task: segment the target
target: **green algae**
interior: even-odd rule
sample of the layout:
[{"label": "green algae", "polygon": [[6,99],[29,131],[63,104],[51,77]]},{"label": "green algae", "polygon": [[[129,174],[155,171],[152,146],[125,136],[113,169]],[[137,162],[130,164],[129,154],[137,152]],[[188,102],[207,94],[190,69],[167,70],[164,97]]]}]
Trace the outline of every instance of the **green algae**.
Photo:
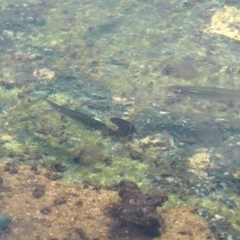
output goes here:
[{"label": "green algae", "polygon": [[[238,205],[233,209],[228,206],[221,201],[219,199],[215,198],[214,193],[213,196],[209,198],[205,199],[202,199],[201,204],[201,206],[207,209],[213,213],[219,216],[219,217],[227,219],[230,224],[236,229],[239,231],[240,229],[239,223],[240,221],[240,206]],[[237,203],[239,203],[240,201],[240,197],[237,195],[231,192],[227,193],[225,193],[224,198],[229,197],[229,199]]]},{"label": "green algae", "polygon": [[[232,76],[231,72],[237,73],[239,69],[238,62],[231,49],[231,44],[221,40],[215,41],[207,36],[203,36],[203,40],[198,38],[194,40],[196,29],[200,26],[193,21],[209,8],[204,5],[199,5],[195,9],[179,11],[180,7],[176,2],[170,1],[165,8],[171,10],[171,4],[177,8],[179,12],[174,12],[165,19],[162,17],[163,11],[159,14],[160,9],[142,2],[140,7],[136,5],[131,9],[126,9],[125,2],[114,8],[113,3],[106,8],[102,7],[100,2],[93,5],[77,5],[77,1],[57,2],[52,1],[53,7],[46,12],[46,25],[34,30],[34,34],[30,37],[31,45],[37,47],[54,49],[54,56],[49,65],[64,71],[70,67],[80,67],[85,74],[94,81],[101,82],[111,90],[114,95],[124,92],[127,96],[135,98],[135,105],[125,110],[131,115],[136,115],[147,109],[157,115],[162,108],[182,114],[186,112],[192,116],[194,112],[202,114],[202,109],[209,115],[208,108],[212,104],[206,102],[200,105],[189,100],[169,106],[164,105],[162,101],[165,97],[163,87],[178,84],[183,84],[218,85],[223,86],[230,83],[239,86],[238,82]],[[146,173],[153,170],[148,168],[157,156],[157,150],[146,150],[143,154],[144,160],[143,164],[126,157],[113,157],[112,162],[109,166],[101,162],[97,162],[94,166],[75,166],[72,161],[87,144],[97,144],[103,141],[105,155],[113,143],[108,139],[103,138],[99,131],[90,131],[82,126],[70,120],[63,119],[56,113],[52,112],[43,101],[32,103],[20,102],[16,95],[21,91],[17,88],[10,91],[0,90],[1,99],[3,103],[12,102],[12,110],[4,112],[5,121],[2,128],[2,137],[7,154],[17,156],[27,153],[30,159],[34,154],[47,152],[51,155],[44,159],[48,164],[52,159],[63,161],[70,166],[64,175],[63,181],[71,182],[79,180],[107,186],[118,183],[120,179],[125,178],[139,183],[142,188],[149,189],[151,183],[146,177]],[[165,64],[175,60],[175,54],[180,60],[187,56],[197,62],[206,62],[192,74],[181,75],[182,79],[161,74]],[[211,211],[229,218],[233,224],[239,224],[238,214],[235,215],[221,203],[204,199],[202,205]],[[200,201],[187,196],[186,200],[181,200],[179,195],[169,193],[169,201],[165,204],[166,208],[198,205]],[[52,97],[60,104],[66,104],[73,103],[73,108],[77,105],[76,100],[65,94],[58,94]],[[5,79],[15,81],[16,77],[14,69],[17,65],[9,64],[13,67],[3,70]],[[121,11],[126,14],[123,19],[116,19],[117,24],[111,28],[111,18],[107,19],[105,16],[121,15]],[[214,117],[228,117],[228,111],[217,112],[222,106],[214,108]],[[158,100],[159,108],[150,105],[150,101],[155,96]],[[20,3],[15,1],[0,1],[5,5],[9,3]],[[6,59],[8,63],[12,63],[10,54]],[[181,25],[184,18],[185,27]],[[39,67],[38,62],[32,66]],[[208,60],[209,52],[213,53]],[[176,43],[176,35],[180,41]],[[59,90],[56,82],[56,91]],[[148,86],[154,83],[153,88]],[[237,206],[236,213],[240,211]],[[167,23],[170,18],[171,24]],[[235,201],[239,202],[237,196]],[[92,33],[89,29],[93,29]],[[169,57],[172,53],[173,57]]]},{"label": "green algae", "polygon": [[200,198],[196,198],[196,196],[190,196],[186,195],[184,199],[184,201],[181,196],[183,194],[173,193],[167,193],[168,197],[168,201],[163,205],[163,209],[170,209],[175,208],[188,207],[192,208],[199,207],[201,202],[201,200]]},{"label": "green algae", "polygon": [[38,35],[33,37],[32,40],[32,44],[39,47],[60,47],[62,43],[63,44],[65,39],[67,38],[68,40],[67,34],[60,30],[62,26],[66,23],[66,17],[55,9],[50,9],[46,17],[46,25],[42,33],[39,32]]},{"label": "green algae", "polygon": [[[104,186],[110,186],[119,182],[120,179],[125,178],[136,182],[146,187],[149,183],[144,179],[145,173],[148,168],[147,162],[143,163],[133,161],[129,158],[113,157],[112,162],[108,167],[105,163],[96,160],[96,163],[92,166],[85,166],[81,164],[73,166],[73,159],[77,157],[82,149],[86,146],[91,145],[97,145],[101,142],[103,153],[107,156],[106,149],[111,148],[112,144],[111,140],[103,137],[99,131],[94,131],[87,129],[79,123],[76,123],[70,119],[63,122],[59,114],[50,108],[45,101],[37,101],[30,103],[20,102],[17,109],[12,113],[7,126],[2,129],[3,132],[8,131],[9,139],[13,138],[13,140],[5,142],[4,146],[6,151],[6,155],[23,156],[27,159],[34,159],[36,155],[41,155],[49,164],[52,160],[56,160],[64,162],[70,166],[70,170],[65,172],[63,180],[69,182],[79,179]],[[61,99],[61,103],[70,100],[62,95],[56,95],[55,99]],[[44,152],[48,152],[48,158],[44,157]],[[14,127],[9,129],[9,125]]]},{"label": "green algae", "polygon": [[[92,11],[96,17],[91,19],[92,23],[87,22],[82,11],[75,11],[79,8],[74,0],[71,4],[67,3],[67,12],[71,13],[74,17],[74,23],[70,22],[72,21],[67,14],[62,11],[62,6],[55,5],[55,8],[49,9],[46,15],[46,25],[41,30],[41,32],[35,34],[35,36],[31,38],[33,45],[40,47],[54,48],[59,52],[63,52],[67,55],[56,55],[54,65],[59,68],[66,67],[67,65],[76,66],[81,66],[81,68],[95,80],[100,80],[106,86],[119,92],[131,92],[137,84],[144,82],[149,82],[150,78],[146,75],[143,80],[143,75],[139,81],[138,78],[139,72],[143,71],[144,66],[145,65],[136,61],[129,62],[129,57],[125,56],[121,58],[121,54],[116,57],[116,53],[120,49],[125,49],[127,45],[126,42],[119,42],[117,50],[114,44],[105,46],[102,41],[99,41],[102,36],[96,35],[88,36],[89,28],[95,28],[98,23],[97,17],[102,17],[104,12],[95,5],[96,9],[88,9],[88,11]],[[89,42],[96,42],[94,48],[88,47]],[[123,22],[123,19],[116,19],[115,21]],[[112,18],[111,21],[104,23],[107,24],[112,24]],[[94,61],[94,68],[91,67]],[[138,49],[139,48],[138,43],[136,43]],[[76,9],[71,6],[76,6]],[[123,50],[127,53],[129,51]],[[69,57],[73,55],[76,57]],[[130,69],[137,69],[133,71]]]},{"label": "green algae", "polygon": [[[129,45],[130,39],[128,28],[123,24],[121,33],[122,40],[118,40],[119,45],[110,44],[104,45],[99,32],[91,35],[87,38],[87,22],[84,18],[83,12],[75,10],[73,7],[67,7],[68,11],[75,14],[76,24],[71,24],[69,17],[63,10],[62,6],[56,5],[50,9],[46,15],[46,25],[42,27],[42,32],[32,38],[32,44],[36,46],[45,47],[51,47],[66,53],[65,57],[55,56],[55,62],[57,67],[66,67],[67,63],[82,66],[85,71],[95,79],[101,81],[112,90],[118,92],[124,92],[136,98],[136,105],[133,110],[134,114],[141,112],[144,108],[149,108],[148,102],[150,93],[145,89],[152,80],[153,73],[152,71],[154,64],[159,67],[154,59],[152,64],[144,55],[150,50],[154,52],[154,46],[151,50],[151,41],[155,34],[153,28],[150,23],[153,19],[147,14],[142,17],[147,21],[144,26],[138,25],[131,23],[132,30],[138,36],[145,36],[142,38],[138,38]],[[45,149],[55,148],[62,149],[61,141],[68,138],[68,144],[72,145],[69,149],[65,148],[61,152],[65,151],[72,154],[71,156],[75,155],[80,147],[75,146],[80,138],[71,137],[71,132],[76,132],[88,145],[102,140],[98,133],[92,133],[88,135],[86,130],[77,130],[77,124],[72,127],[69,124],[67,129],[68,133],[65,132],[63,137],[58,135],[49,137],[41,133],[42,124],[40,122],[47,122],[55,127],[56,132],[62,130],[60,125],[61,121],[57,122],[58,116],[54,115],[55,121],[49,117],[43,118],[37,114],[40,121],[37,123],[27,121],[26,124],[16,124],[16,131],[19,131],[23,125],[27,128],[28,132],[32,134],[32,140],[40,143],[42,140]],[[28,118],[31,114],[39,109],[40,105],[37,108],[33,107],[24,109],[25,114],[12,116],[19,119]],[[91,24],[96,28],[95,24],[104,13],[103,9],[98,15],[94,15]],[[72,51],[77,51],[77,58],[69,61],[68,49]],[[94,48],[85,48],[87,45],[85,39],[95,42]],[[97,61],[98,65],[93,71],[90,64],[93,61]],[[133,11],[132,16],[138,16],[138,11]],[[124,50],[124,55],[117,53],[120,49]],[[163,77],[163,81],[171,79]],[[20,152],[15,145],[16,152]],[[93,12],[100,9],[98,8],[91,11]],[[122,8],[118,5],[118,11]],[[74,0],[70,2],[77,4]],[[159,59],[160,63],[163,60]]]},{"label": "green algae", "polygon": [[[39,102],[26,105],[26,103],[22,105],[20,103],[15,112],[11,112],[11,117],[8,121],[8,125],[2,128],[3,133],[6,127],[7,135],[11,135],[16,141],[7,143],[6,147],[9,151],[19,153],[24,151],[26,142],[32,142],[39,147],[39,151],[41,152],[41,148],[45,149],[61,149],[61,153],[65,151],[65,156],[70,152],[80,151],[81,145],[92,143],[96,143],[101,140],[101,135],[99,132],[89,131],[79,125],[72,122],[68,124],[69,128],[64,129],[62,123],[60,116],[56,112],[52,112],[52,114],[45,114],[46,111],[44,107],[48,106],[45,101],[39,101]],[[68,146],[71,145],[68,149],[63,147],[62,141],[64,142],[68,141]],[[14,126],[14,128],[9,128],[9,126]],[[24,138],[24,141],[21,139]]]},{"label": "green algae", "polygon": [[[88,182],[102,186],[112,186],[118,183],[122,178],[127,179],[136,182],[144,189],[149,188],[149,182],[145,179],[144,175],[148,167],[146,163],[140,163],[135,161],[131,161],[131,159],[127,158],[118,157],[114,157],[111,164],[107,166],[103,163],[99,162],[93,166],[89,167],[79,165],[75,167],[75,170],[68,170],[64,176],[63,180],[68,182],[72,182],[76,181],[80,179]],[[93,171],[97,169],[99,171]]]}]

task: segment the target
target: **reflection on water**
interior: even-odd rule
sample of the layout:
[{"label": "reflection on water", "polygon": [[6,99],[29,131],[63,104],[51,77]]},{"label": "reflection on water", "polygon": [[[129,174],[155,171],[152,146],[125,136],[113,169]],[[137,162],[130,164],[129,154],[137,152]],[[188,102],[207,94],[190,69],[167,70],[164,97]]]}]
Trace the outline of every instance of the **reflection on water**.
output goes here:
[{"label": "reflection on water", "polygon": [[0,88],[0,143],[0,182],[1,194],[0,239],[69,239],[170,239],[217,239],[240,239],[240,187],[240,162],[239,75],[239,2],[226,0],[227,7],[217,1],[112,0],[24,1],[10,1],[0,0],[0,55],[1,59]]}]

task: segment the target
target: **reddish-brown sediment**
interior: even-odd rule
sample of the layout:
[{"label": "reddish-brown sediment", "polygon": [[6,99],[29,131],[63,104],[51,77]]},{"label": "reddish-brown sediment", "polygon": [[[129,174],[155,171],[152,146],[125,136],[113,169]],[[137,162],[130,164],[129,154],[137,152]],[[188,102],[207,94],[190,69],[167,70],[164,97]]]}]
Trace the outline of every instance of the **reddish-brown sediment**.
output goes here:
[{"label": "reddish-brown sediment", "polygon": [[181,208],[179,209],[173,209],[169,210],[166,212],[161,214],[164,220],[165,224],[165,228],[161,240],[171,240],[169,239],[176,240],[215,240],[215,238],[208,228],[208,225],[206,221],[205,221],[200,217],[196,214],[194,213],[193,209],[189,208]]},{"label": "reddish-brown sediment", "polygon": [[[127,232],[118,237],[118,234],[114,235],[114,228],[122,226],[116,226],[116,220],[106,213],[106,209],[115,204],[121,201],[116,191],[106,190],[102,189],[96,190],[91,187],[85,188],[80,184],[69,184],[58,181],[53,181],[46,177],[47,170],[43,169],[36,169],[29,166],[15,166],[15,171],[9,171],[9,167],[5,170],[5,164],[0,164],[0,175],[3,179],[3,185],[1,191],[1,202],[0,206],[1,210],[1,214],[6,214],[12,216],[12,221],[8,228],[11,230],[4,230],[2,234],[4,239],[13,240],[19,239],[24,240],[34,239],[39,240],[48,240],[52,239],[61,240],[66,239],[71,240],[86,239],[90,240],[97,239],[105,240],[116,239],[130,239]],[[168,240],[177,239],[181,240],[192,239],[196,240],[209,239],[214,239],[211,234],[205,221],[188,209],[170,210],[162,214],[164,225],[164,230],[161,237],[154,238]],[[131,234],[131,239],[153,239],[137,233],[136,237]],[[181,235],[182,232],[190,233],[190,235]],[[203,236],[209,236],[212,238],[207,238]]]},{"label": "reddish-brown sediment", "polygon": [[[10,214],[13,220],[10,226],[12,233],[6,235],[8,239],[21,239],[25,240],[34,239],[85,239],[78,237],[86,235],[88,239],[93,239],[97,237],[100,239],[108,239],[108,230],[111,223],[111,219],[105,216],[101,210],[118,199],[117,193],[113,191],[102,190],[93,190],[89,188],[84,189],[82,185],[78,184],[71,185],[57,181],[52,181],[45,177],[46,170],[41,169],[39,175],[36,175],[35,172],[30,170],[30,167],[24,166],[18,167],[18,173],[14,174],[4,173],[4,168],[1,164],[0,169],[4,184],[4,189],[1,195],[2,199],[1,208],[1,213]],[[40,187],[44,187],[45,192],[39,199],[34,195],[35,189]]]}]

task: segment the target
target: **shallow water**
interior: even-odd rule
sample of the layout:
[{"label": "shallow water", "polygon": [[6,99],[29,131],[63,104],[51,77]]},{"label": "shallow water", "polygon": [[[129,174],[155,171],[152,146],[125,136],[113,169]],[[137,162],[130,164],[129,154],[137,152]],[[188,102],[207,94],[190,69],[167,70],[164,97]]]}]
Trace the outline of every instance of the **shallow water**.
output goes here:
[{"label": "shallow water", "polygon": [[[1,207],[0,222],[1,239],[172,239],[240,239],[240,187],[240,142],[239,102],[237,94],[240,89],[239,42],[226,36],[204,31],[210,26],[212,16],[226,4],[240,9],[239,4],[232,1],[211,1],[117,0],[17,1],[0,1],[0,45],[1,49],[0,98],[0,132]],[[133,204],[142,199],[143,208],[141,213],[132,213],[118,196],[119,182],[124,179],[134,182],[145,192],[163,191],[169,197],[155,213],[154,221],[159,221],[152,229],[143,220],[149,217],[147,209],[155,210],[154,195],[145,196],[133,187],[131,193],[138,193],[132,199]],[[124,119],[135,126],[136,132],[125,137],[101,132],[63,116],[49,106],[46,98],[61,106],[84,114],[107,128],[117,132],[117,127],[111,122],[111,118]],[[198,86],[222,89],[234,89],[234,100],[228,92],[227,101],[210,101],[214,96],[207,92],[208,99],[182,97],[168,90],[172,86]],[[125,217],[123,209],[131,213],[131,218]]]}]

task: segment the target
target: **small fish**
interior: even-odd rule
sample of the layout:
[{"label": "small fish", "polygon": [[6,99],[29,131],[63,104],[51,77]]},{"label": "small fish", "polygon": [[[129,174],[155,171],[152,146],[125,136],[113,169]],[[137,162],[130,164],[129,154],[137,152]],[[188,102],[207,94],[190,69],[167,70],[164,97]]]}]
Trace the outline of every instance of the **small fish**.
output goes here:
[{"label": "small fish", "polygon": [[96,130],[106,131],[110,129],[103,123],[81,112],[78,112],[67,108],[59,105],[49,100],[47,100],[47,101],[51,107],[60,113],[78,122],[80,122],[86,126],[90,127]]},{"label": "small fish", "polygon": [[221,88],[212,87],[194,86],[181,86],[175,85],[177,86],[172,86],[168,87],[168,90],[177,94],[181,94],[192,98],[203,99],[213,100],[226,101],[236,101],[240,100],[240,90]]}]

